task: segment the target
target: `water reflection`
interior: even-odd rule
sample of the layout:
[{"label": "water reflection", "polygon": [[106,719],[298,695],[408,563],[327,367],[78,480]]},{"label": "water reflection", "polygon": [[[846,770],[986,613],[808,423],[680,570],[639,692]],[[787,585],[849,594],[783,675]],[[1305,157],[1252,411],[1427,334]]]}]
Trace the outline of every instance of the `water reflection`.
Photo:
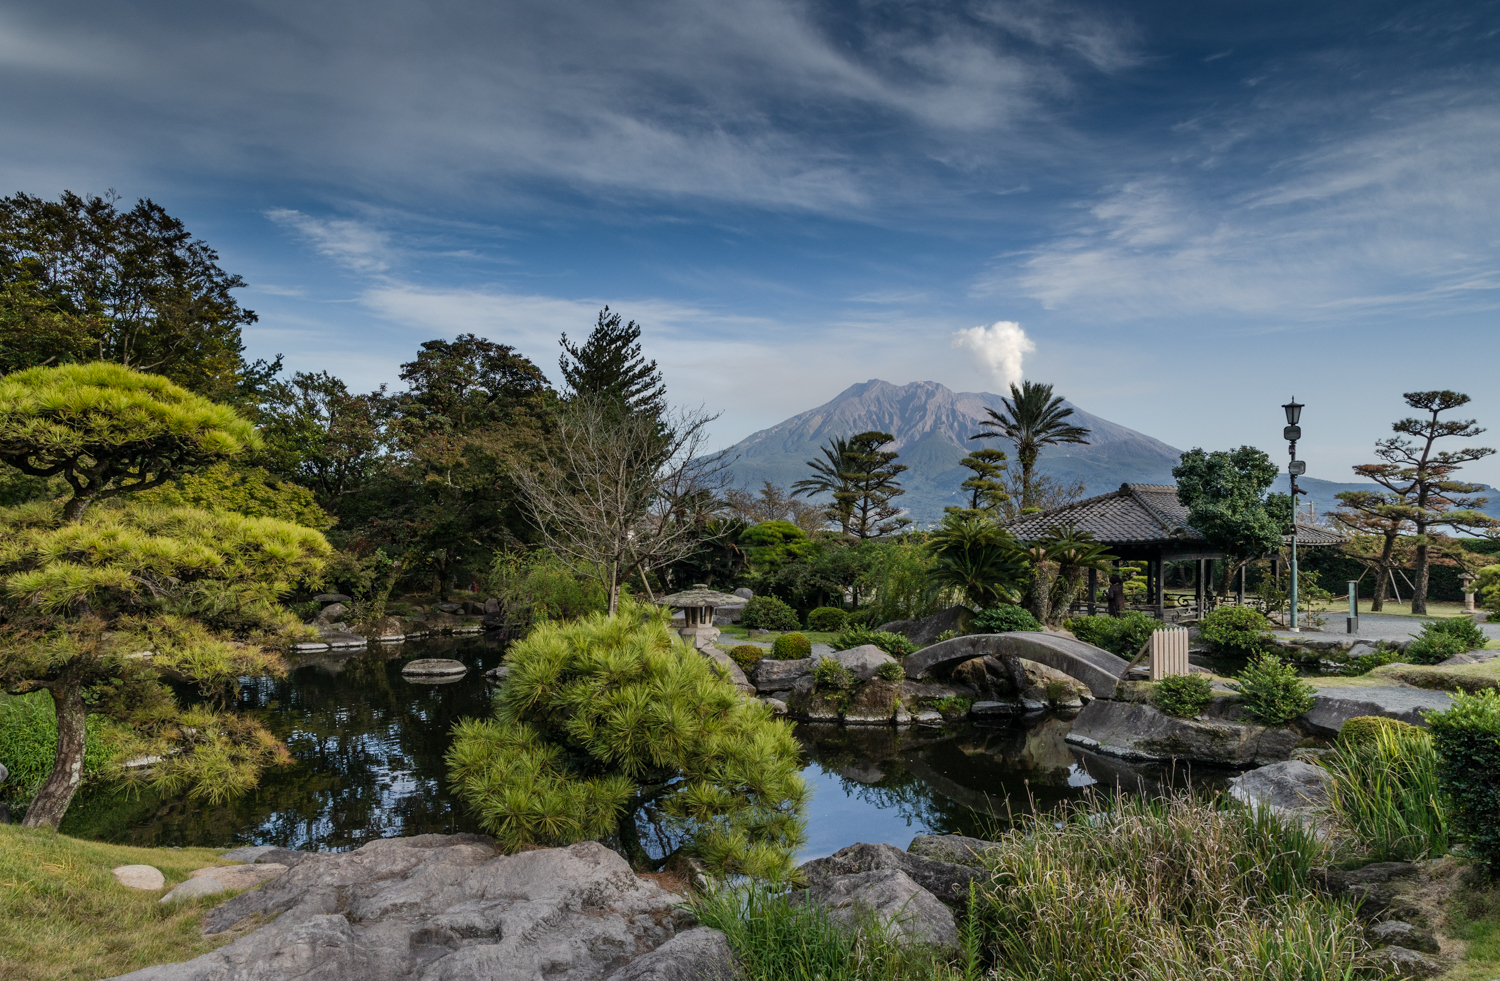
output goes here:
[{"label": "water reflection", "polygon": [[[500,663],[503,647],[478,636],[403,644],[350,655],[301,659],[285,679],[253,679],[242,691],[240,709],[259,716],[291,749],[294,766],[265,773],[258,790],[222,807],[141,793],[80,795],[61,828],[75,836],[148,846],[267,844],[319,850],[345,850],[385,836],[478,830],[474,821],[448,792],[443,761],[457,719],[488,714],[492,689],[482,672]],[[1003,727],[972,726],[944,729],[799,725],[796,730],[809,762],[804,774],[814,789],[803,858],[819,857],[859,840],[904,845],[917,833],[987,834],[1006,824],[1010,814],[1076,799],[1091,785],[1156,790],[1164,781],[1185,780],[1186,773],[1136,767],[1085,752],[1066,743],[1069,719],[1045,717]],[[400,666],[418,657],[450,657],[464,662],[471,672],[453,684],[424,684],[403,679]],[[663,827],[640,827],[648,851],[666,855],[678,844]],[[1194,773],[1197,784],[1220,782],[1223,773]]]}]

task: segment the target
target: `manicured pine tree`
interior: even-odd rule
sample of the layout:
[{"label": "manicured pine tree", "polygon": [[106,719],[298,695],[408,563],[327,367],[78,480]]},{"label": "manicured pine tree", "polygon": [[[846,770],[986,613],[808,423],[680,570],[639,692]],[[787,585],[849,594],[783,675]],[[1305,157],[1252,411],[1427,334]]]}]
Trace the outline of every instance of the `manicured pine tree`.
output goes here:
[{"label": "manicured pine tree", "polygon": [[1011,499],[1001,479],[1006,469],[1006,454],[1002,451],[987,448],[971,452],[960,461],[960,465],[974,473],[960,485],[962,490],[968,494],[966,506],[947,506],[944,514],[952,514],[962,518],[977,518],[992,519],[1000,517],[1000,507]]},{"label": "manicured pine tree", "polygon": [[619,313],[613,314],[607,305],[598,315],[598,321],[584,344],[575,346],[564,333],[559,341],[564,352],[559,361],[568,395],[607,398],[617,402],[632,412],[642,412],[658,416],[666,411],[665,387],[655,361],[645,359],[639,341],[641,330],[634,320],[625,323]]}]

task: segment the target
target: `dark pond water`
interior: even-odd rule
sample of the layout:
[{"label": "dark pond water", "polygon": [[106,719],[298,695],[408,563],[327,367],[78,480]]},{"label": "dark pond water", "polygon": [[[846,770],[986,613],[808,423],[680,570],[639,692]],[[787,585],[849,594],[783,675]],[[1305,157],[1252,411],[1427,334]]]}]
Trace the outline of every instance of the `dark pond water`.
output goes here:
[{"label": "dark pond water", "polygon": [[[466,637],[389,646],[350,656],[304,659],[283,679],[254,679],[243,687],[240,709],[258,715],[290,748],[295,765],[265,773],[258,789],[224,807],[137,792],[83,795],[73,804],[61,829],[66,834],[137,845],[164,846],[264,844],[319,850],[347,850],[379,837],[479,829],[447,789],[443,760],[457,719],[488,714],[492,689],[481,674],[501,661],[503,647],[484,638]],[[1044,808],[1081,796],[1089,786],[1157,789],[1164,781],[1182,781],[1187,772],[1125,766],[1119,761],[1082,752],[1064,741],[1070,721],[1050,715],[1003,727],[969,726],[942,729],[798,725],[797,733],[809,760],[804,774],[814,791],[803,858],[822,856],[859,840],[905,845],[918,833],[983,833],[1004,824],[1008,809]],[[402,678],[401,664],[418,657],[453,657],[472,668],[462,680],[448,684],[420,684]],[[1190,775],[1198,785],[1221,783],[1224,772],[1202,771]]]}]

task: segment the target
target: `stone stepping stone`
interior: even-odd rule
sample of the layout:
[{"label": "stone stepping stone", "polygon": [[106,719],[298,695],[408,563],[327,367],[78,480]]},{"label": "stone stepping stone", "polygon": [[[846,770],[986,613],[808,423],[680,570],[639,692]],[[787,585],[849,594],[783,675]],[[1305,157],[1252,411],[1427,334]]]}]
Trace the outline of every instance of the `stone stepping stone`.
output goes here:
[{"label": "stone stepping stone", "polygon": [[162,897],[161,903],[174,902],[200,896],[212,895],[228,891],[252,888],[279,876],[288,870],[288,866],[270,863],[252,865],[208,867],[191,872],[189,878]]},{"label": "stone stepping stone", "polygon": [[159,890],[165,886],[164,874],[153,866],[145,865],[123,865],[112,870],[117,881],[123,886],[134,889],[149,891]]},{"label": "stone stepping stone", "polygon": [[450,659],[424,658],[411,661],[403,666],[401,674],[411,680],[425,680],[458,679],[468,672],[468,668],[460,661]]}]

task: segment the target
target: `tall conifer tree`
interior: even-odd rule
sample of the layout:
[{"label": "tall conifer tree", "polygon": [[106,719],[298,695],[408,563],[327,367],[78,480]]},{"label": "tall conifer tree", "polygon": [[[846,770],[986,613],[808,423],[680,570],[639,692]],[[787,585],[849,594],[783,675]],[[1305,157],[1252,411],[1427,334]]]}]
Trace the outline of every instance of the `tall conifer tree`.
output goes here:
[{"label": "tall conifer tree", "polygon": [[622,317],[605,306],[586,342],[581,345],[571,344],[565,333],[559,340],[564,352],[559,361],[569,397],[599,397],[617,402],[630,411],[660,416],[666,409],[665,387],[656,362],[645,358],[639,341],[641,330],[635,321],[624,322]]}]

